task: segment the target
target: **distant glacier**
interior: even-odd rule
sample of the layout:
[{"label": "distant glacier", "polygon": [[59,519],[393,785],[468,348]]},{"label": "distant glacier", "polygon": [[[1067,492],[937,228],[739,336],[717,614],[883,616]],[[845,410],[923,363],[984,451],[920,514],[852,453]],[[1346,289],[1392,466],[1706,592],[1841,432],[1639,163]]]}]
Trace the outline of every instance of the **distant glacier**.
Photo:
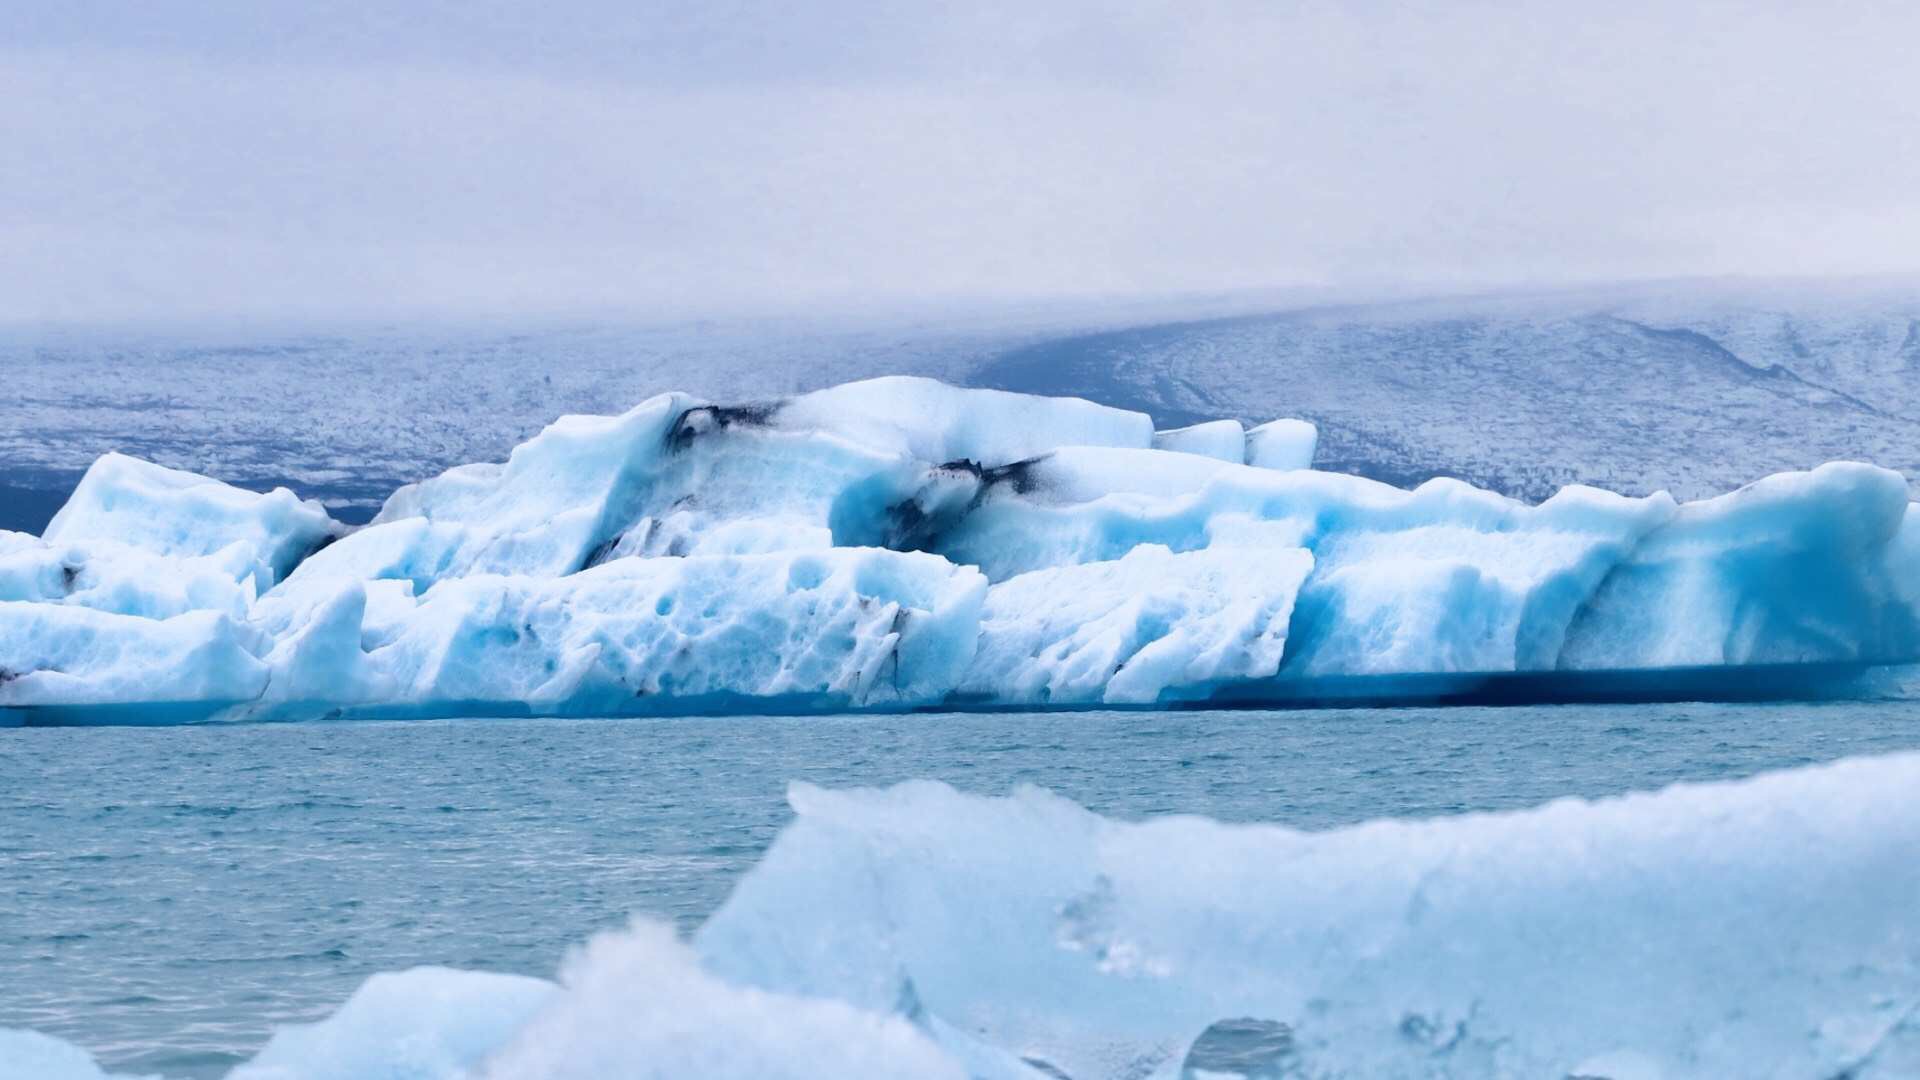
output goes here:
[{"label": "distant glacier", "polygon": [[1317,430],[1292,417],[1248,427],[1233,419],[1159,430],[1149,415],[1080,399],[962,388],[895,375],[747,406],[662,394],[616,416],[565,416],[499,463],[464,465],[392,493],[369,525],[351,528],[285,489],[259,494],[115,453],[98,459],[40,536],[0,532],[0,716],[28,723],[488,715],[623,715],[1529,698],[1735,697],[1879,692],[1881,667],[1920,660],[1920,521],[1899,473],[1853,462],[1770,476],[1727,495],[1693,502],[1570,486],[1535,506],[1447,478],[1406,489],[1313,467]]}]

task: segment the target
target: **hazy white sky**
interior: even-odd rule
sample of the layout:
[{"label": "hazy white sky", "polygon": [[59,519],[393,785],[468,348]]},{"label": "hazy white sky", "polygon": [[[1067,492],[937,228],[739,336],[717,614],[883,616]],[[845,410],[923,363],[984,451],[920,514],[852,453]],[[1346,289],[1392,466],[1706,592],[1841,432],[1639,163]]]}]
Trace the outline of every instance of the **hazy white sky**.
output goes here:
[{"label": "hazy white sky", "polygon": [[0,319],[702,311],[947,297],[1166,292],[1307,284],[1464,286],[1676,275],[1864,273],[1920,269],[1920,5],[1909,3],[1253,3],[855,3],[370,0],[16,0],[0,9]]}]

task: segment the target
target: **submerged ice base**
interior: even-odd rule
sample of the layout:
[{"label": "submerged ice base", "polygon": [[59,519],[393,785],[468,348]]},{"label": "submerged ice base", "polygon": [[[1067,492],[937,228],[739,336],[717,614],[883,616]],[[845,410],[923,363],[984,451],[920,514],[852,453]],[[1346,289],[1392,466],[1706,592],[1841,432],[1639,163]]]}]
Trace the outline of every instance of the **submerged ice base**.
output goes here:
[{"label": "submerged ice base", "polygon": [[[1920,1070],[1920,936],[1912,911],[1920,889],[1920,755],[1902,754],[1594,801],[1566,799],[1528,810],[1373,822],[1318,833],[1184,817],[1115,821],[1035,788],[987,798],[921,780],[882,790],[790,789],[795,818],[689,943],[650,921],[598,937],[566,960],[556,980],[429,967],[373,976],[326,1020],[281,1028],[230,1080],[753,1080],[840,1077],[915,1080],[1200,1080],[1204,1078],[1512,1078],[1897,1080]],[[0,1030],[0,1080],[103,1080],[86,1053],[41,1035]]]},{"label": "submerged ice base", "polygon": [[1920,520],[1897,473],[1852,462],[1770,477],[1723,497],[1685,504],[1572,487],[1535,506],[1444,479],[1409,490],[1311,468],[1313,425],[1292,419],[1246,428],[1233,419],[1159,432],[1147,416],[1079,400],[958,389],[924,379],[884,378],[758,405],[722,406],[668,393],[615,417],[564,417],[498,464],[465,465],[395,492],[369,526],[349,530],[283,489],[262,495],[113,454],[97,461],[42,537],[0,533],[0,715],[21,722],[526,714],[583,715],[1118,705],[1752,696],[1754,686],[1792,695],[1864,692],[1866,669],[1920,660]]}]

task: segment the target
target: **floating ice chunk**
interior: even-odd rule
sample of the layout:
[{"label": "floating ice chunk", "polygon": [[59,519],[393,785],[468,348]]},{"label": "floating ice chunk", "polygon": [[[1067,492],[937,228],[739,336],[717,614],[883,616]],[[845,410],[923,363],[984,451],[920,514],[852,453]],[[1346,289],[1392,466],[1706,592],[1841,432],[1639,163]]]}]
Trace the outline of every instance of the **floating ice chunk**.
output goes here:
[{"label": "floating ice chunk", "polygon": [[816,1001],[727,984],[703,970],[693,952],[660,923],[637,922],[625,932],[600,935],[565,965],[561,991],[485,1064],[483,1080],[681,1080],[694,1077],[733,1080],[816,1080],[832,1076],[870,1080],[965,1080],[969,1073],[908,1021],[880,1010],[862,1011],[835,1000]]},{"label": "floating ice chunk", "polygon": [[1301,549],[1269,551],[1233,547],[1176,554],[1156,544],[1135,548],[1120,560],[1029,572],[991,587],[987,596],[978,651],[961,693],[1003,703],[1153,703],[1171,697],[1201,697],[1221,683],[1273,676],[1280,664],[1295,596],[1313,560]]},{"label": "floating ice chunk", "polygon": [[1245,463],[1247,435],[1241,424],[1235,420],[1216,420],[1181,428],[1154,432],[1153,449],[1193,454],[1237,464]]},{"label": "floating ice chunk", "polygon": [[333,1015],[317,1023],[282,1027],[250,1062],[230,1072],[228,1080],[468,1080],[484,1059],[559,994],[551,982],[524,976],[423,967],[371,976]]},{"label": "floating ice chunk", "polygon": [[301,500],[282,487],[264,494],[242,490],[196,474],[167,468],[112,452],[97,459],[42,534],[45,541],[54,545],[85,541],[114,541],[161,556],[209,556],[238,542],[255,565],[254,584],[264,592],[308,554],[342,531],[317,502]]},{"label": "floating ice chunk", "polygon": [[268,671],[257,655],[266,643],[257,632],[219,612],[197,611],[162,620],[114,614],[76,606],[23,602],[0,602],[0,706],[221,703],[251,700],[264,691]]},{"label": "floating ice chunk", "polygon": [[666,451],[668,432],[694,401],[684,395],[664,393],[617,417],[565,416],[513,451],[505,464],[461,465],[435,478],[396,490],[373,521],[375,525],[421,517],[436,525],[464,526],[460,532],[432,534],[434,544],[450,542],[444,574],[515,573],[551,576],[579,570],[594,549],[609,538],[628,502],[640,498]]},{"label": "floating ice chunk", "polygon": [[1247,465],[1282,471],[1311,468],[1317,445],[1318,434],[1316,426],[1308,421],[1296,419],[1279,419],[1251,428],[1246,434],[1244,460]]},{"label": "floating ice chunk", "polygon": [[980,389],[962,389],[925,377],[891,376],[850,383],[801,395],[781,405],[771,419],[779,426],[832,432],[869,447],[935,464],[966,460],[990,468],[1025,460],[1063,446],[1151,447],[1155,433],[1149,416],[1070,397],[1046,397]]},{"label": "floating ice chunk", "polygon": [[1569,1076],[1598,1061],[1670,1077],[1900,1075],[1875,1063],[1912,1060],[1920,1045],[1910,1006],[1920,995],[1911,899],[1920,893],[1920,806],[1908,795],[1920,778],[1920,756],[1902,755],[1596,802],[1566,800],[1524,812],[1371,824],[1317,834],[1172,817],[1136,824],[1107,820],[1033,789],[990,800],[921,781],[882,791],[828,792],[797,784],[789,796],[798,817],[696,938],[710,969],[735,981],[883,1010],[910,984],[921,1010],[986,1043],[1045,1060],[1074,1080],[1174,1075],[1198,1036],[1224,1019],[1288,1028],[1286,1075],[1382,1077]]}]

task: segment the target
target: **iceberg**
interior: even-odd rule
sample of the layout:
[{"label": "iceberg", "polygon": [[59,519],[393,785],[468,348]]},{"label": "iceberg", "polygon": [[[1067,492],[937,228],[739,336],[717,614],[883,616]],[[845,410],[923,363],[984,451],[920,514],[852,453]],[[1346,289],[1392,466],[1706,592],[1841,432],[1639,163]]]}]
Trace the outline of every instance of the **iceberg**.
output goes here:
[{"label": "iceberg", "polygon": [[[689,942],[644,919],[575,950],[554,980],[437,967],[374,975],[327,1019],[283,1028],[228,1080],[559,1080],[857,1077],[974,1080],[1200,1080],[1205,1077],[1424,1078],[1606,1077],[1613,1080],[1749,1077],[1896,1080],[1920,1067],[1920,940],[1911,909],[1920,890],[1919,754],[1900,754],[1593,801],[1566,799],[1525,810],[1371,822],[1318,833],[1181,816],[1115,821],[1036,788],[987,797],[920,780],[881,790],[789,789],[795,818]],[[108,1080],[85,1052],[34,1033],[0,1031],[0,1080]]]},{"label": "iceberg", "polygon": [[1157,432],[1149,416],[1073,398],[1044,398],[893,376],[754,405],[719,405],[665,393],[615,417],[563,417],[495,464],[465,465],[396,490],[368,526],[350,530],[284,489],[261,494],[114,454],[99,459],[42,537],[0,533],[0,708],[29,723],[148,716],[181,719],[554,713],[576,715],[1495,698],[1863,693],[1868,668],[1920,661],[1920,520],[1897,473],[1854,462],[1774,475],[1725,496],[1687,503],[1572,486],[1535,505],[1441,478],[1410,489],[1311,468],[1316,429],[1305,420],[1217,421]]},{"label": "iceberg", "polygon": [[695,938],[711,969],[736,982],[886,1011],[905,998],[955,1031],[1076,1079],[1181,1075],[1203,1032],[1267,1048],[1263,1076],[1362,1077],[1895,1077],[1920,1061],[1920,945],[1910,907],[1920,889],[1920,815],[1907,791],[1920,776],[1920,756],[1902,755],[1592,802],[1567,799],[1531,810],[1416,821],[1380,821],[1318,834],[1176,816],[1137,823],[1108,820],[1038,789],[987,799],[924,780],[877,792],[792,787],[796,819]]}]

